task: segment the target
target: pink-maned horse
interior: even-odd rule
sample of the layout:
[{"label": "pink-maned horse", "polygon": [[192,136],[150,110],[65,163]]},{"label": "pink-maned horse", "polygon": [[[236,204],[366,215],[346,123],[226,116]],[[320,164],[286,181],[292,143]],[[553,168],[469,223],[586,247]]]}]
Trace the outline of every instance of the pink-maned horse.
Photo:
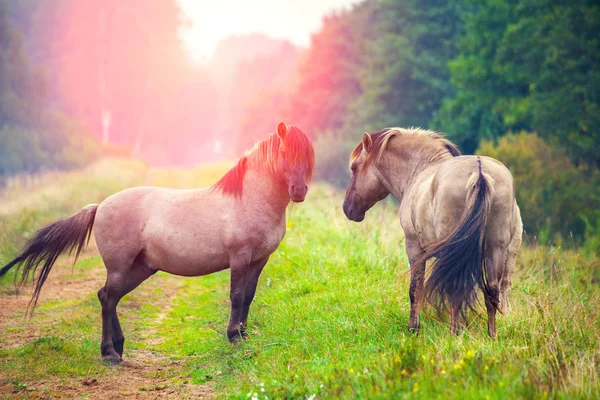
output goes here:
[{"label": "pink-maned horse", "polygon": [[[410,299],[411,304],[409,330],[419,330],[419,317],[424,298],[429,298],[440,311],[450,307],[451,331],[455,332],[460,321],[466,319],[466,312],[477,300],[478,289],[483,290],[488,316],[488,335],[496,338],[496,311],[507,312],[512,270],[521,244],[523,228],[519,208],[516,202],[512,174],[502,163],[489,157],[462,156],[455,145],[437,133],[419,129],[389,128],[376,133],[366,134],[351,156],[352,179],[348,187],[343,207],[346,216],[353,221],[362,221],[367,210],[391,193],[400,203],[400,220],[405,236],[405,245],[411,268]],[[435,258],[428,281],[424,284],[426,260]]]},{"label": "pink-maned horse", "polygon": [[152,187],[138,187],[125,190],[111,196],[98,205],[89,205],[76,214],[47,226],[38,231],[16,258],[0,270],[0,279],[12,267],[23,268],[22,283],[41,266],[30,304],[36,305],[42,286],[58,256],[64,252],[79,254],[86,244],[93,230],[98,248],[107,270],[106,284],[97,293],[102,306],[102,334],[101,353],[103,360],[118,364],[123,354],[124,338],[116,311],[119,300],[159,270],[182,276],[201,276],[230,268],[230,288],[231,311],[227,332],[228,338],[233,341],[245,336],[249,308],[254,296],[259,277],[270,256],[278,247],[286,232],[285,212],[290,201],[303,202],[314,170],[314,152],[310,139],[298,128],[280,123],[276,133],[261,141],[250,151],[214,186],[195,190],[180,190]]}]

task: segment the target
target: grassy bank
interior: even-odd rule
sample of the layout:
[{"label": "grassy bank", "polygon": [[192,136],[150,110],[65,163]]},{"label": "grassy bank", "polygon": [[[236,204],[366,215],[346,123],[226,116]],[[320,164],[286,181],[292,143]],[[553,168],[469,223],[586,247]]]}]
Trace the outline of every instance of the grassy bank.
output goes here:
[{"label": "grassy bank", "polygon": [[[450,336],[447,322],[426,309],[419,337],[408,332],[408,267],[396,210],[391,203],[376,206],[361,225],[347,221],[341,210],[343,195],[326,186],[313,185],[306,202],[290,209],[287,236],[264,270],[249,319],[249,340],[233,346],[224,339],[229,309],[228,271],[201,278],[175,278],[160,273],[123,301],[120,307],[126,336],[130,331],[126,348],[137,354],[149,352],[177,362],[158,375],[173,387],[184,383],[215,388],[210,396],[236,398],[413,398],[431,397],[460,398],[592,398],[598,390],[600,331],[600,262],[597,257],[528,243],[520,254],[513,280],[510,315],[498,318],[498,342],[488,340],[484,319],[473,315],[470,327],[459,336]],[[7,336],[24,338],[0,349],[0,382],[10,386],[11,380],[32,388],[42,377],[55,376],[67,383],[91,376],[101,379],[119,374],[121,370],[104,367],[99,361],[99,306],[94,291],[76,300],[62,299],[46,300],[32,322],[45,321],[37,336],[29,337],[15,327]],[[128,185],[145,184],[185,187],[201,186],[217,178],[224,166],[193,171],[150,170],[139,164],[126,164],[112,170],[110,161],[97,172],[54,177],[60,185],[42,185],[14,198],[4,197],[3,210],[0,221],[8,227],[0,232],[0,261],[8,261],[26,236],[43,224]],[[85,256],[93,261],[75,266],[73,283],[104,273],[92,247]],[[57,369],[54,359],[77,359],[72,368]],[[9,298],[10,286],[3,282],[1,302]],[[71,271],[67,262],[58,267]]]}]

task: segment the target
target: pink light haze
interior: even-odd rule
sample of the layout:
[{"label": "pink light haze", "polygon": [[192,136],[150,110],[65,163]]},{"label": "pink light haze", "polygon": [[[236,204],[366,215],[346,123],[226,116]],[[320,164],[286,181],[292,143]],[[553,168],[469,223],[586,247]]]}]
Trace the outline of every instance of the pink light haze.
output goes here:
[{"label": "pink light haze", "polygon": [[348,8],[358,0],[314,0],[292,1],[270,0],[177,0],[181,10],[183,23],[180,34],[184,46],[194,61],[201,62],[208,62],[219,41],[229,36],[250,33],[263,33],[274,38],[287,39],[297,45],[304,47],[308,46],[310,42],[310,36],[319,29],[323,16],[331,11]]}]

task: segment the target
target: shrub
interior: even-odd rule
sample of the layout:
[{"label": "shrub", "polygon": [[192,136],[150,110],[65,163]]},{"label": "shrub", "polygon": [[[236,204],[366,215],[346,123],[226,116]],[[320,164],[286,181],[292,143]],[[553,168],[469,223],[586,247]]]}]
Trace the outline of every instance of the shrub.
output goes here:
[{"label": "shrub", "polygon": [[566,238],[572,236],[576,244],[582,244],[584,239],[593,243],[600,230],[600,212],[597,207],[600,202],[600,170],[586,165],[575,165],[562,149],[544,141],[535,134],[522,132],[518,134],[510,134],[503,137],[496,142],[482,140],[478,154],[493,157],[504,163],[511,171],[514,177],[517,198],[526,231],[539,237],[540,241],[555,241],[559,244]]},{"label": "shrub", "polygon": [[43,123],[30,126],[14,124],[0,124],[0,187],[4,178],[17,174],[35,174],[41,171],[50,170],[62,170],[80,167],[90,163],[97,159],[101,154],[110,155],[118,155],[114,149],[103,148],[94,140],[85,127],[76,121],[59,113],[46,113]]}]

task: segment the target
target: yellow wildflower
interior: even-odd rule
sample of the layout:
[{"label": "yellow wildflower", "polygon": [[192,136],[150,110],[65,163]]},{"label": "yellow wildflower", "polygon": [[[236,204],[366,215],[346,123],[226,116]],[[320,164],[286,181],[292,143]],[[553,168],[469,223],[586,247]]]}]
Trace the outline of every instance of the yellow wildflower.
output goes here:
[{"label": "yellow wildflower", "polygon": [[412,392],[415,393],[419,391],[419,386],[418,382],[415,382],[415,384],[413,386]]}]

